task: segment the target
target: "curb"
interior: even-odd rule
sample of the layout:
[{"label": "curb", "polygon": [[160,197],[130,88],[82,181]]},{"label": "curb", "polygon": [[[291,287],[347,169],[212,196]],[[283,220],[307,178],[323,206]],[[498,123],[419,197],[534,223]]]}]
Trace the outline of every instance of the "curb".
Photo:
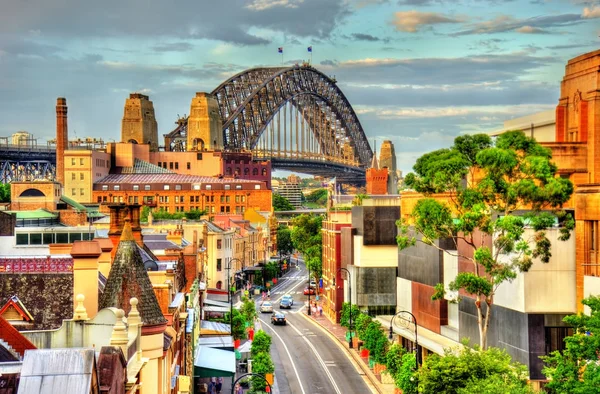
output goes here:
[{"label": "curb", "polygon": [[381,383],[376,377],[372,371],[364,363],[358,354],[345,346],[347,343],[341,340],[330,332],[327,328],[314,319],[310,318],[304,313],[300,312],[299,314],[303,316],[307,320],[320,327],[332,338],[337,342],[339,346],[343,348],[347,355],[349,354],[351,356],[355,366],[358,365],[363,372],[363,376],[367,377],[369,381],[368,383],[372,390],[375,389],[375,392],[381,394],[386,394],[387,392],[383,388]]}]

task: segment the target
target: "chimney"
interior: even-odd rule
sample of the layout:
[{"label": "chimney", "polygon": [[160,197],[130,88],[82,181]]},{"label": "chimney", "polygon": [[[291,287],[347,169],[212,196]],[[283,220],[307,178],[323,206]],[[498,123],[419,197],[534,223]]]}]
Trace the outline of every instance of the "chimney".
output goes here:
[{"label": "chimney", "polygon": [[140,223],[140,204],[131,204],[127,206],[129,211],[129,218],[131,222],[132,231],[134,239],[139,246],[143,248],[143,244],[142,233]]},{"label": "chimney", "polygon": [[67,106],[65,98],[57,98],[56,111],[56,119],[57,123],[56,128],[56,179],[64,188],[64,153],[68,146],[68,136],[67,113]]},{"label": "chimney", "polygon": [[119,243],[125,221],[124,212],[126,208],[124,204],[116,203],[110,204],[109,202],[108,207],[110,211],[110,222],[108,236],[112,242],[114,246],[111,253],[111,261],[113,261],[116,253],[117,247]]}]

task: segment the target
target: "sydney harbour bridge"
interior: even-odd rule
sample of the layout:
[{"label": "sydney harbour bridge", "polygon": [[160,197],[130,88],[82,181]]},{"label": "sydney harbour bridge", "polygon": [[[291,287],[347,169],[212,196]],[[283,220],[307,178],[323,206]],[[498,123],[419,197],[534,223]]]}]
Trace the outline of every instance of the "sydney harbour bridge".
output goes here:
[{"label": "sydney harbour bridge", "polygon": [[[271,160],[273,168],[324,176],[336,176],[342,182],[364,183],[365,171],[372,159],[373,153],[356,113],[335,81],[311,66],[305,64],[286,67],[253,68],[237,74],[222,83],[211,93],[217,100],[223,135],[223,146],[225,151],[251,151],[255,160]],[[0,181],[5,182],[15,179],[49,178],[54,170],[55,152],[53,147],[30,149],[23,155],[21,147],[0,144]],[[165,136],[170,145],[167,150],[186,150],[187,117],[178,121],[177,128]]]}]

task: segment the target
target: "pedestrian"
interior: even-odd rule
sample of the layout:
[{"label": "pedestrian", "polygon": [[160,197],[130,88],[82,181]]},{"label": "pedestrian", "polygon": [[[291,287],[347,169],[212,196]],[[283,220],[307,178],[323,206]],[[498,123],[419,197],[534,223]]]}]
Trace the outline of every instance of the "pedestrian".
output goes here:
[{"label": "pedestrian", "polygon": [[323,310],[321,305],[319,305],[318,308],[319,312],[319,316],[322,316]]},{"label": "pedestrian", "polygon": [[208,394],[215,394],[216,378],[211,376],[208,388]]},{"label": "pedestrian", "polygon": [[270,298],[271,294],[270,290],[268,290],[267,293],[267,297]]},{"label": "pedestrian", "polygon": [[236,383],[235,390],[235,394],[244,394],[243,389],[239,383],[237,385]]},{"label": "pedestrian", "polygon": [[223,383],[223,379],[222,377],[218,377],[216,381],[216,394],[221,394],[221,391]]},{"label": "pedestrian", "polygon": [[266,294],[263,290],[262,295],[262,299],[265,300],[266,296]]}]

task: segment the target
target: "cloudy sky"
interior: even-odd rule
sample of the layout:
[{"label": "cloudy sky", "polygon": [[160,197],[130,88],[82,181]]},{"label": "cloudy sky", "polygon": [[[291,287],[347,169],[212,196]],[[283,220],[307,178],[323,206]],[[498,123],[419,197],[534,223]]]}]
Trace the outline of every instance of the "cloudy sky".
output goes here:
[{"label": "cloudy sky", "polygon": [[277,49],[284,46],[284,61],[291,64],[308,58],[307,46],[313,46],[313,65],[335,78],[357,112],[370,141],[388,139],[394,141],[400,169],[408,172],[420,154],[449,145],[457,134],[498,129],[506,119],[554,108],[567,59],[600,48],[600,0],[189,0],[108,0],[91,2],[78,0],[0,0],[0,136],[8,136],[18,130],[28,130],[42,142],[55,136],[55,98],[61,96],[68,98],[70,135],[119,139],[124,100],[131,91],[148,93],[155,106],[160,135],[171,131],[178,114],[188,113],[190,102],[196,91],[211,91],[228,77],[250,67],[281,64]]}]

